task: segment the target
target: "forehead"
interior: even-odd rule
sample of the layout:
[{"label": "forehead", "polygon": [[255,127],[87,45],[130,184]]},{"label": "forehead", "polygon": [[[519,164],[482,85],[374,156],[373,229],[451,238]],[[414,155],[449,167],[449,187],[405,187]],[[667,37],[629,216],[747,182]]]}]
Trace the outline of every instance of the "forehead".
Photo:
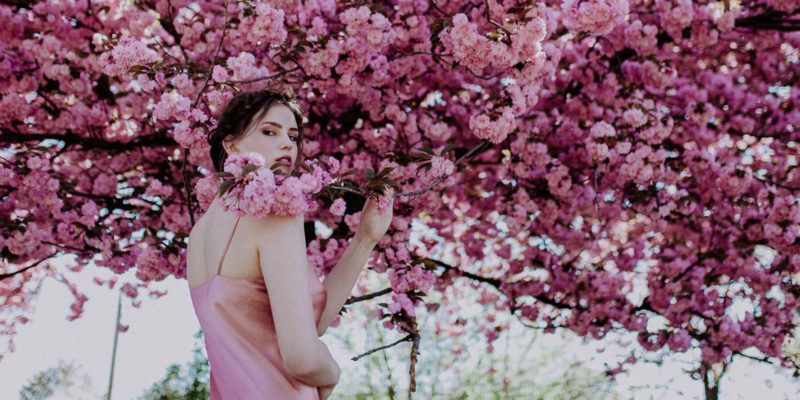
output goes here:
[{"label": "forehead", "polygon": [[282,129],[297,130],[297,125],[294,113],[288,107],[283,104],[278,102],[274,102],[267,111],[263,110],[255,116],[253,127],[274,125],[275,124],[279,125]]}]

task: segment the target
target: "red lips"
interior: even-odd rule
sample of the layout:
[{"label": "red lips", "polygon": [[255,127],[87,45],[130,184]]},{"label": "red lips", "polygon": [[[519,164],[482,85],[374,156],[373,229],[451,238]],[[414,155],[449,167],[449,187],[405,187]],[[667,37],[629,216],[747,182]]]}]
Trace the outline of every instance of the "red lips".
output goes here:
[{"label": "red lips", "polygon": [[276,162],[283,163],[287,164],[285,165],[290,165],[291,163],[291,158],[287,156],[286,156],[276,159]]}]

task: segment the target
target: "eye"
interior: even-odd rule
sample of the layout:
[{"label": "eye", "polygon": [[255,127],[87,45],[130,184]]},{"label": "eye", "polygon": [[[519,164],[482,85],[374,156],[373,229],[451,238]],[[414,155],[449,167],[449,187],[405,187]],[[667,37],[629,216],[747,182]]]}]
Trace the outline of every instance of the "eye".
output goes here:
[{"label": "eye", "polygon": [[296,142],[297,140],[298,142],[299,137],[300,136],[290,136],[290,139]]},{"label": "eye", "polygon": [[271,130],[267,129],[268,130],[261,131],[266,134],[269,133],[273,134],[275,133]]}]

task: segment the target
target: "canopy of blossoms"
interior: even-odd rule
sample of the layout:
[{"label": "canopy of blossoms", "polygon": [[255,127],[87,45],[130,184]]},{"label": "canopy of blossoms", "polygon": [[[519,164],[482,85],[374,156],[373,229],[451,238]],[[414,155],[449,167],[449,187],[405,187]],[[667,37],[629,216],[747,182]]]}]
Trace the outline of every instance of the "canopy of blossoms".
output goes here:
[{"label": "canopy of blossoms", "polygon": [[[698,351],[699,369],[745,354],[792,366],[780,348],[796,325],[800,254],[798,62],[800,0],[725,1],[647,0],[482,1],[406,0],[355,4],[328,0],[259,2],[160,0],[129,2],[44,0],[0,3],[0,256],[0,328],[13,350],[14,327],[27,321],[41,281],[49,276],[64,282],[76,294],[69,318],[80,317],[86,297],[51,261],[55,256],[74,255],[67,268],[78,272],[90,263],[113,272],[112,279],[96,278],[96,283],[113,288],[120,273],[136,272],[121,288],[135,302],[155,282],[170,276],[185,278],[186,237],[210,199],[198,194],[212,166],[205,137],[234,91],[257,89],[279,81],[296,89],[307,117],[304,150],[307,159],[337,159],[352,191],[341,190],[305,217],[330,227],[333,234],[309,237],[309,259],[322,276],[334,265],[357,224],[364,190],[394,184],[398,192],[392,226],[373,254],[369,268],[390,278],[387,301],[380,306],[386,326],[415,336],[415,314],[421,302],[459,308],[451,286],[472,285],[486,308],[545,330],[566,329],[596,340],[613,331],[636,333],[642,351],[625,361],[632,362],[645,353]],[[507,325],[508,319],[487,320],[481,328],[489,345]],[[444,331],[455,322],[439,321]]]}]

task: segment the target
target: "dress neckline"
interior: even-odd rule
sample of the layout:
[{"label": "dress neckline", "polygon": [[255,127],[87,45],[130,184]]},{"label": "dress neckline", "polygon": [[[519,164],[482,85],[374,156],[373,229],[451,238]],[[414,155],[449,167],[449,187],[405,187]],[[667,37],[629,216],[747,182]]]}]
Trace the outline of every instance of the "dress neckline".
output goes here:
[{"label": "dress neckline", "polygon": [[[195,293],[206,287],[208,287],[218,278],[223,278],[223,281],[251,283],[256,285],[256,287],[267,289],[266,288],[265,280],[261,277],[234,277],[222,275],[216,275],[196,287],[190,287],[189,292],[194,296]],[[317,277],[312,279],[316,279],[319,284],[320,290],[316,290],[312,291],[312,296],[316,297],[324,293],[327,297],[327,291],[322,283]]]},{"label": "dress neckline", "polygon": [[214,275],[209,279],[199,285],[194,287],[190,287],[190,291],[193,291],[209,285],[213,281],[218,278],[223,278],[227,280],[236,281],[242,281],[256,283],[265,283],[264,279],[261,277],[235,277],[223,275]]}]

